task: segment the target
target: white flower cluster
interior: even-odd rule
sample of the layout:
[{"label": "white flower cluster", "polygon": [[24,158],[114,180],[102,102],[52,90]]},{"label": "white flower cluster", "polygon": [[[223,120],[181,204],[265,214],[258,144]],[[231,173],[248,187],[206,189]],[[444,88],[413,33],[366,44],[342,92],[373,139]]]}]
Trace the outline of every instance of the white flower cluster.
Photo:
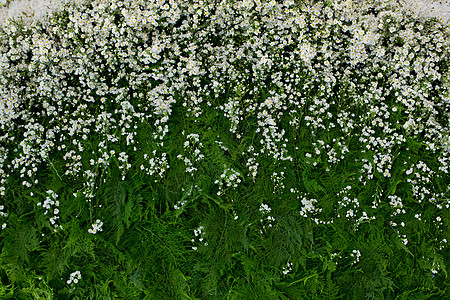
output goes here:
[{"label": "white flower cluster", "polygon": [[92,229],[88,229],[88,232],[92,234],[96,234],[98,232],[102,231],[102,228],[101,228],[103,224],[103,222],[101,222],[98,218],[94,224],[92,224],[93,229],[92,227]]},{"label": "white flower cluster", "polygon": [[[204,246],[208,246],[208,243],[206,242],[203,243],[205,234],[204,230],[204,226],[200,226],[198,229],[194,230],[194,233],[195,237],[198,237],[198,242],[203,244]],[[193,246],[192,248],[193,250],[197,250],[198,248],[197,246]],[[195,239],[191,239],[192,243],[196,244],[196,240]]]},{"label": "white flower cluster", "polygon": [[177,210],[182,208],[182,207],[186,205],[187,201],[188,200],[182,200],[181,202],[181,200],[177,202],[178,203],[174,205],[173,208]]},{"label": "white flower cluster", "polygon": [[97,161],[97,165],[102,167],[103,169],[107,169],[110,164],[111,157],[112,158],[115,154],[115,150],[111,149],[112,150],[108,150],[108,140],[103,140],[105,141],[101,141],[98,145],[99,157]]},{"label": "white flower cluster", "polygon": [[[390,224],[394,227],[398,226],[397,225],[397,223],[392,221],[393,220],[389,221],[389,225]],[[400,226],[405,227],[405,223],[403,221],[402,223],[401,221]]]},{"label": "white flower cluster", "polygon": [[333,252],[332,254],[331,252],[330,259],[332,262],[335,258],[336,259],[335,264],[338,264],[337,258],[342,258],[341,254],[337,252]]},{"label": "white flower cluster", "polygon": [[[89,161],[90,165],[94,171],[94,172],[90,169],[86,170],[82,172],[84,179],[83,184],[85,188],[81,191],[89,203],[95,196],[95,188],[96,188],[95,184],[96,178],[99,174],[99,170],[107,170],[110,163],[110,159],[115,155],[115,150],[109,150],[108,152],[107,145],[107,141],[102,141],[97,145],[99,157],[97,160],[92,159]],[[80,170],[72,174],[77,174],[81,169],[81,162],[80,164]],[[103,178],[103,182],[106,182],[106,178]],[[75,198],[76,196],[75,192],[74,194]]]},{"label": "white flower cluster", "polygon": [[[252,176],[253,182],[255,182],[257,173],[257,171],[259,164],[260,163],[256,162],[256,157],[260,154],[254,152],[255,148],[251,145],[250,145],[247,151],[249,153],[253,153],[253,157],[248,158],[247,162],[246,163],[246,167],[248,167],[250,172],[253,172],[250,174],[248,174],[248,176]],[[245,153],[246,152],[242,153],[245,154]]]},{"label": "white flower cluster", "polygon": [[0,205],[0,216],[2,217],[6,217],[9,215],[7,213],[3,212],[4,208],[4,205]]},{"label": "white flower cluster", "polygon": [[220,176],[220,180],[216,180],[214,183],[219,185],[219,190],[217,193],[218,196],[221,196],[223,193],[222,187],[224,186],[223,179],[225,182],[226,187],[230,187],[237,188],[238,185],[241,181],[241,177],[240,179],[241,174],[235,170],[231,168],[227,168],[226,164],[225,166],[225,170]]},{"label": "white flower cluster", "polygon": [[398,227],[397,229],[397,223],[391,220],[389,223],[392,227],[396,233],[398,237],[403,243],[406,246],[409,242],[406,234],[400,234],[400,229],[404,228],[407,225],[403,222],[400,223],[401,227]]},{"label": "white flower cluster", "polygon": [[406,122],[404,123],[403,128],[407,130],[407,133],[410,133],[410,131],[416,129],[417,126],[415,120],[412,118],[411,118]]},{"label": "white flower cluster", "polygon": [[[4,196],[5,194],[5,190],[6,190],[5,186],[4,186],[7,180],[6,179],[9,175],[5,173],[4,168],[4,163],[8,156],[6,149],[5,149],[2,147],[0,147],[0,191],[0,196]],[[2,136],[1,138],[0,136],[0,141],[3,140]]]},{"label": "white flower cluster", "polygon": [[56,11],[62,9],[63,3],[67,1],[63,0],[52,0],[38,1],[16,0],[0,0],[0,23],[4,23],[6,19],[15,18],[19,17],[23,19],[25,23],[32,23],[42,19],[46,16],[52,13],[52,11]]},{"label": "white flower cluster", "polygon": [[[320,213],[322,209],[320,208],[316,208],[315,205],[318,201],[317,199],[309,199],[304,196],[303,196],[301,200],[303,207],[301,208],[300,215],[306,218],[308,215],[312,216],[313,214]],[[300,196],[297,197],[300,198]]]},{"label": "white flower cluster", "polygon": [[66,152],[63,158],[66,161],[68,161],[65,166],[67,168],[64,174],[65,175],[71,175],[76,176],[81,170],[82,165],[81,160],[82,158],[80,154],[77,155],[75,150],[71,150],[67,152]]},{"label": "white flower cluster", "polygon": [[[185,162],[186,167],[186,173],[190,173],[191,176],[194,176],[194,172],[198,170],[194,165],[194,163],[198,162],[205,158],[203,154],[201,154],[201,150],[203,147],[203,145],[200,141],[198,134],[189,134],[186,138],[184,145],[185,152],[188,152],[186,157],[181,154],[180,153],[177,157]],[[184,130],[183,133],[184,136]]]},{"label": "white flower cluster", "polygon": [[[224,146],[222,141],[217,141],[216,139],[215,143],[217,143],[221,149],[225,151],[229,151],[229,149],[225,146]],[[216,136],[219,137],[221,136]]]},{"label": "white flower cluster", "polygon": [[[85,188],[83,188],[82,193],[85,197],[87,200],[87,202],[91,202],[94,197],[95,183],[95,179],[97,175],[98,177],[98,173],[96,171],[95,173],[90,170],[86,170],[83,175],[84,179],[84,180],[83,184]],[[76,193],[73,193],[74,197],[78,197]]]},{"label": "white flower cluster", "polygon": [[355,260],[351,263],[352,265],[357,263],[361,260],[360,259],[361,254],[359,250],[353,250],[351,254],[350,255],[350,256],[355,258]]},{"label": "white flower cluster", "polygon": [[[351,205],[354,207],[347,210],[345,216],[347,219],[356,220],[353,227],[354,231],[357,231],[360,224],[366,221],[371,221],[377,218],[374,216],[369,217],[366,211],[362,211],[361,215],[358,209],[360,205],[359,200],[356,198],[351,199],[348,196],[349,191],[353,188],[349,185],[340,190],[337,194],[338,197],[342,197],[342,200],[338,200],[338,204],[340,208],[345,208]],[[361,216],[356,219],[359,214]]]},{"label": "white flower cluster", "polygon": [[69,280],[67,280],[67,284],[71,284],[74,283],[74,284],[78,283],[78,282],[81,278],[81,273],[80,271],[76,271],[72,273],[71,272]]},{"label": "white flower cluster", "polygon": [[402,240],[402,241],[404,244],[405,245],[409,244],[408,243],[408,240],[406,234],[399,236]]},{"label": "white flower cluster", "polygon": [[[435,194],[434,197],[432,193],[428,188],[427,185],[433,181],[433,175],[436,173],[428,167],[425,162],[419,161],[416,165],[413,164],[410,169],[406,171],[407,176],[413,173],[415,179],[408,178],[405,180],[409,183],[411,183],[412,187],[413,195],[417,198],[419,203],[423,203],[422,202],[428,194],[430,202],[435,204],[438,209],[442,209],[442,205],[434,199],[438,198],[442,198]],[[447,199],[447,207],[450,202]],[[417,170],[417,172],[413,171]]]},{"label": "white flower cluster", "polygon": [[241,116],[243,113],[241,108],[240,107],[240,103],[239,99],[235,99],[237,100],[231,100],[223,106],[219,106],[220,109],[224,111],[224,116],[228,118],[230,120],[231,124],[230,128],[230,132],[235,133],[236,133],[237,127],[237,125],[240,123],[238,122],[244,118]]},{"label": "white flower cluster", "polygon": [[[4,208],[4,206],[2,205],[0,205],[0,216],[3,217],[7,217],[8,215],[7,213],[3,212]],[[5,223],[2,224],[2,229],[6,228],[7,224]]]},{"label": "white flower cluster", "polygon": [[365,211],[364,212],[363,210],[362,215],[360,218],[356,220],[355,229],[356,231],[358,227],[361,223],[362,223],[366,221],[370,221],[369,222],[376,219],[376,217],[374,216],[369,217]]},{"label": "white flower cluster", "polygon": [[[157,157],[156,154],[157,150],[153,150],[153,157],[150,158],[148,154],[144,153],[144,159],[148,160],[150,167],[146,167],[143,165],[140,166],[141,170],[145,170],[147,175],[152,176],[152,175],[157,173],[159,177],[159,178],[163,178],[165,173],[170,167],[167,160],[166,154],[164,151],[161,155],[161,157]],[[155,182],[159,181],[155,178]]]},{"label": "white flower cluster", "polygon": [[286,275],[292,271],[292,262],[288,261],[285,267],[284,266],[282,271],[284,275]]},{"label": "white flower cluster", "polygon": [[275,218],[269,215],[272,209],[266,204],[262,203],[259,209],[260,213],[261,211],[263,215],[263,217],[260,221],[262,225],[262,229],[260,229],[260,233],[263,234],[265,229],[268,227],[271,228],[273,225],[274,220],[275,222]]},{"label": "white flower cluster", "polygon": [[437,274],[439,272],[440,268],[440,264],[438,262],[434,261],[433,263],[433,267],[432,267],[431,271],[433,274]]},{"label": "white flower cluster", "polygon": [[128,157],[129,157],[126,152],[120,152],[119,155],[118,160],[122,163],[119,167],[120,171],[121,169],[122,180],[125,180],[125,178],[127,171],[131,168],[131,164],[129,163],[128,162]]},{"label": "white flower cluster", "polygon": [[[345,158],[345,154],[349,152],[348,147],[343,143],[339,140],[344,140],[344,137],[339,137],[338,139],[334,138],[333,138],[332,142],[336,144],[333,148],[332,146],[328,144],[324,146],[321,142],[322,147],[326,148],[324,149],[330,149],[327,151],[328,161],[328,162],[332,164],[336,164]],[[316,150],[315,149],[316,153],[318,156],[321,152]],[[353,124],[349,120],[349,122],[345,124]]]},{"label": "white flower cluster", "polygon": [[51,196],[47,196],[46,199],[43,204],[41,202],[37,203],[37,206],[41,206],[45,208],[46,210],[43,215],[47,215],[50,211],[50,213],[53,216],[49,218],[51,224],[54,228],[54,232],[56,232],[58,228],[62,230],[63,229],[62,225],[59,225],[56,223],[59,218],[58,213],[59,215],[59,201],[57,200],[58,196],[54,191],[48,189],[47,193]]},{"label": "white flower cluster", "polygon": [[[198,186],[196,185],[191,184],[188,191],[184,188],[182,188],[183,194],[182,199],[178,201],[177,202],[174,206],[174,209],[177,210],[178,210],[185,206],[187,202],[186,198],[192,195],[192,192],[194,188],[198,188]],[[201,189],[198,190],[201,191]]]},{"label": "white flower cluster", "polygon": [[[378,172],[383,174],[384,177],[391,177],[390,171],[392,168],[392,160],[391,155],[387,154],[383,154],[377,153],[377,154],[373,156],[374,162],[376,164]],[[386,169],[383,169],[383,168],[386,164]]]},{"label": "white flower cluster", "polygon": [[[445,239],[440,240],[439,243],[439,250],[443,250],[445,245],[447,244],[447,239],[443,238]],[[436,240],[437,242],[437,237]]]},{"label": "white flower cluster", "polygon": [[283,180],[284,180],[284,172],[280,172],[280,173],[279,177],[277,172],[274,172],[271,176],[271,178],[275,185],[274,187],[273,194],[275,194],[283,190],[285,187]]},{"label": "white flower cluster", "polygon": [[[265,102],[260,105],[260,110],[257,114],[258,123],[258,127],[255,132],[257,133],[261,132],[263,137],[260,141],[260,143],[263,147],[261,148],[260,153],[263,154],[272,155],[274,159],[279,160],[293,160],[292,156],[286,156],[287,152],[286,146],[289,141],[287,138],[283,138],[286,132],[283,128],[279,133],[278,125],[273,117],[272,113],[275,114],[278,110],[277,106],[272,106]],[[283,115],[282,110],[276,114],[276,119],[280,119]],[[269,112],[265,109],[264,105],[269,106],[273,108]],[[268,92],[271,94],[274,94],[273,90]],[[286,106],[281,107],[286,111]],[[281,142],[281,150],[278,148]]]},{"label": "white flower cluster", "polygon": [[187,201],[188,200],[180,200],[174,205],[174,209],[177,210],[181,209],[182,207],[186,205]]},{"label": "white flower cluster", "polygon": [[304,61],[307,66],[310,66],[310,63],[312,59],[316,56],[317,52],[313,45],[308,43],[302,43],[302,45],[300,47],[300,58]]},{"label": "white flower cluster", "polygon": [[[361,169],[361,171],[363,174],[367,172],[368,175],[365,177],[369,180],[371,180],[373,177],[373,168],[372,163],[368,160],[364,158],[360,160],[366,164],[363,165],[363,169]],[[362,180],[364,176],[362,175],[359,179],[359,181],[363,181]],[[365,181],[364,180],[363,185],[365,185],[368,183]]]},{"label": "white flower cluster", "polygon": [[389,203],[392,208],[396,209],[392,214],[391,216],[395,216],[401,213],[406,214],[406,212],[404,208],[403,209],[403,204],[401,198],[395,195],[390,195],[386,198],[390,199],[390,201]]}]

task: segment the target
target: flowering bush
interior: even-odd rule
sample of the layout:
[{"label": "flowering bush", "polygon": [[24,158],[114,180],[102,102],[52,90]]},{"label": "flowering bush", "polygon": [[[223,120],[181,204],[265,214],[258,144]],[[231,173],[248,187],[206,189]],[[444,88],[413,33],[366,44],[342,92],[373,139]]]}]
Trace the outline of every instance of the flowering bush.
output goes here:
[{"label": "flowering bush", "polygon": [[450,29],[437,18],[420,21],[390,2],[371,0],[356,9],[351,1],[316,1],[309,3],[246,0],[203,1],[91,0],[64,4],[51,15],[31,24],[11,18],[0,27],[0,181],[1,254],[0,258],[1,296],[89,299],[110,298],[144,299],[211,298],[261,299],[294,298],[305,299],[422,297],[448,293],[448,251],[450,127],[449,74]]}]

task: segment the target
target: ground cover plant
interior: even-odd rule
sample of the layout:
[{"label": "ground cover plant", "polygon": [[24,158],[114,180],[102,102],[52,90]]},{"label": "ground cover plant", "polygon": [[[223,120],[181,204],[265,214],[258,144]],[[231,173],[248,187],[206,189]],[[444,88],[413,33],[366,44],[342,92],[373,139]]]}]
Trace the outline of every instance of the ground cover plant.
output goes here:
[{"label": "ground cover plant", "polygon": [[448,297],[449,178],[449,27],[436,19],[419,19],[390,2],[370,1],[356,9],[351,1],[278,2],[274,1],[198,1],[97,0],[67,4],[47,18],[31,24],[11,19],[0,27],[0,209],[1,213],[0,297],[15,299],[426,299]]}]

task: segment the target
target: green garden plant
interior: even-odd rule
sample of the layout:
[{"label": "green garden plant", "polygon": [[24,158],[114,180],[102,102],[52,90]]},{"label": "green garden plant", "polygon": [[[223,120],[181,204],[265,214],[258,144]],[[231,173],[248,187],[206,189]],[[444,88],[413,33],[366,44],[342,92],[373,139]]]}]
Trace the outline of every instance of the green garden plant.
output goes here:
[{"label": "green garden plant", "polygon": [[13,18],[0,27],[0,299],[444,299],[450,292],[447,268],[449,264],[450,125],[449,70],[450,28],[437,18],[419,20],[393,3],[375,0],[356,6],[350,1],[289,2],[244,0],[205,1],[115,0],[72,1],[42,20],[30,24]]}]

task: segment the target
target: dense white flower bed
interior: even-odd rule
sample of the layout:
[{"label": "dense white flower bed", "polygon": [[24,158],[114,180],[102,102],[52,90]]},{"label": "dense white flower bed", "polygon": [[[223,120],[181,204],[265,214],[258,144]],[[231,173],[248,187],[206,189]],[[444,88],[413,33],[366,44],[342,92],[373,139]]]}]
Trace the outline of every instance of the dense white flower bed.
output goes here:
[{"label": "dense white flower bed", "polygon": [[[64,1],[58,0],[18,0],[14,1],[8,0],[0,0],[0,23],[5,21],[7,18],[22,15],[25,20],[37,19],[41,18],[50,12],[60,8]],[[393,0],[416,13],[419,18],[419,16],[426,17],[440,17],[447,22],[450,20],[450,2],[447,0],[442,1],[432,0]],[[355,0],[356,4],[365,2],[365,0]],[[1,5],[6,5],[6,7],[1,8]]]},{"label": "dense white flower bed", "polygon": [[[113,162],[118,164],[123,181],[132,168],[155,183],[164,178],[171,166],[165,146],[175,105],[181,105],[186,118],[195,122],[213,107],[230,125],[228,131],[239,145],[244,164],[225,165],[211,181],[217,189],[215,196],[222,197],[239,188],[248,177],[255,181],[263,158],[273,159],[277,164],[290,163],[327,173],[346,162],[360,167],[336,196],[336,210],[322,219],[318,199],[313,194],[326,190],[313,180],[304,183],[307,193],[292,189],[285,191],[285,172],[273,172],[274,193],[292,193],[301,205],[299,215],[318,224],[332,224],[337,219],[350,220],[356,233],[361,223],[374,221],[381,206],[393,210],[387,217],[404,246],[409,242],[402,216],[415,212],[411,207],[426,206],[438,214],[432,221],[436,228],[435,240],[441,251],[447,244],[442,229],[442,210],[450,208],[446,193],[429,184],[447,177],[450,164],[449,90],[448,75],[450,43],[449,28],[439,22],[420,23],[388,1],[377,1],[361,4],[357,11],[352,1],[323,3],[297,8],[293,2],[263,2],[250,0],[219,3],[147,0],[124,1],[96,0],[87,5],[62,5],[64,13],[55,18],[42,18],[42,22],[18,23],[7,19],[0,28],[0,194],[4,196],[11,177],[20,176],[20,184],[29,190],[39,185],[38,172],[42,166],[53,168],[59,177],[83,179],[83,186],[73,197],[85,196],[91,212],[102,208],[91,206],[98,187]],[[205,127],[200,134],[183,130],[183,153],[176,156],[186,164],[186,172],[195,177],[205,159],[203,142],[209,129]],[[353,190],[369,186],[374,179],[389,183],[389,190],[379,190],[370,204],[362,203]],[[52,190],[43,206],[55,231],[61,229],[59,201]],[[299,131],[308,127],[310,136],[316,139],[307,151],[291,145],[301,144],[301,137],[287,138],[288,132]],[[268,204],[261,206],[261,233],[271,229],[277,221]],[[405,153],[419,149],[433,153],[438,164],[429,164],[420,157],[414,162]],[[108,225],[99,219],[85,230],[99,236]],[[53,165],[54,154],[65,163],[61,175]],[[136,131],[150,131],[144,142],[137,142]],[[361,253],[356,248],[351,256],[359,263]],[[180,201],[173,205],[175,210],[183,209],[186,202]],[[411,185],[398,192],[397,185],[404,181]],[[229,151],[218,136],[218,143],[224,151]],[[34,15],[44,15],[44,9],[37,9]],[[199,227],[194,236],[201,236],[203,228]],[[1,212],[6,225],[8,212]],[[101,140],[91,145],[93,136]],[[6,200],[0,197],[0,203],[7,206]],[[414,217],[421,222],[421,212]]]}]

